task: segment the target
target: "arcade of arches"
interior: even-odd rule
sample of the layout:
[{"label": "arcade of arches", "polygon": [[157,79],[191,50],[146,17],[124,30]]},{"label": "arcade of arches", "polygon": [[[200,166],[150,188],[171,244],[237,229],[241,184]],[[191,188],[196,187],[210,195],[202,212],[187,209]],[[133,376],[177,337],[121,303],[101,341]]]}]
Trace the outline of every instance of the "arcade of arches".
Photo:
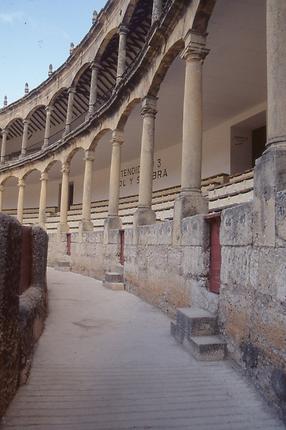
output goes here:
[{"label": "arcade of arches", "polygon": [[[126,287],[172,315],[179,306],[196,306],[218,314],[221,332],[228,341],[229,354],[257,379],[270,400],[281,410],[286,406],[275,380],[278,372],[285,384],[285,311],[286,290],[284,285],[286,232],[285,222],[286,202],[285,165],[286,59],[286,6],[284,0],[111,0],[101,12],[84,39],[72,52],[64,65],[22,99],[0,110],[1,163],[0,168],[0,210],[14,215],[24,224],[38,223],[48,230],[52,250],[50,264],[67,264],[72,269],[102,278],[109,271],[123,270]],[[254,353],[258,355],[254,366],[250,359]],[[269,277],[275,267],[275,280]]]}]

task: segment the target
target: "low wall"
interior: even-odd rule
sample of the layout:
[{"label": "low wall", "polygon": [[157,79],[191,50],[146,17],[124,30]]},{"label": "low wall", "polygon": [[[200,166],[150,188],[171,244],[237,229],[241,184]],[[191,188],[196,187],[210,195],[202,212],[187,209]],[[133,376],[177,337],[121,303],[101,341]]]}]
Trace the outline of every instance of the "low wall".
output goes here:
[{"label": "low wall", "polygon": [[118,230],[109,231],[108,240],[108,244],[104,243],[104,231],[93,232],[75,233],[70,234],[70,245],[67,246],[67,234],[49,234],[49,244],[48,265],[64,270],[68,267],[69,270],[80,273],[99,279],[104,279],[105,272],[115,270],[119,263],[120,241],[120,236]]},{"label": "low wall", "polygon": [[22,265],[28,260],[23,259],[22,247],[23,243],[23,227],[13,218],[0,213],[0,417],[2,416],[15,393],[19,384],[26,382],[29,372],[34,346],[42,331],[47,311],[47,294],[46,273],[47,251],[48,240],[47,235],[42,229],[34,226],[31,230],[32,239],[31,256],[31,284],[20,296],[20,288],[23,271]]},{"label": "low wall", "polygon": [[183,220],[181,242],[179,246],[172,246],[172,222],[164,222],[149,226],[144,226],[131,229],[125,231],[125,246],[124,250],[125,258],[124,274],[126,283],[128,289],[174,317],[176,308],[193,305],[215,312],[217,308],[217,295],[210,293],[207,288],[208,284],[209,250],[209,227],[203,216],[198,215]]},{"label": "low wall", "polygon": [[284,246],[256,246],[254,241],[253,214],[252,204],[245,204],[223,211],[220,236],[222,248],[221,288],[219,304],[219,317],[221,330],[227,341],[229,354],[239,365],[243,367],[263,393],[267,400],[279,407],[286,418],[286,310],[285,303],[286,283],[286,252]]}]

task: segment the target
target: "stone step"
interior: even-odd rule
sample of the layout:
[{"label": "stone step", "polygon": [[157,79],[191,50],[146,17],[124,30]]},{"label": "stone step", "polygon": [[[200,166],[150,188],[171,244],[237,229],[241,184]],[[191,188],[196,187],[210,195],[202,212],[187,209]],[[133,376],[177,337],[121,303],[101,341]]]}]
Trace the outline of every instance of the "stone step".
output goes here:
[{"label": "stone step", "polygon": [[105,274],[105,278],[103,282],[103,286],[106,288],[116,291],[120,291],[124,290],[124,282],[123,271],[118,271],[114,272],[106,272]]},{"label": "stone step", "polygon": [[117,272],[106,272],[105,275],[105,280],[106,282],[115,283],[123,283],[124,281],[123,277],[123,273]]},{"label": "stone step", "polygon": [[227,345],[225,341],[219,336],[193,336],[189,339],[190,349],[192,354],[197,360],[202,361],[217,361],[226,359],[227,349]]},{"label": "stone step", "polygon": [[182,342],[186,336],[187,340],[192,336],[199,336],[214,335],[218,334],[218,329],[217,320],[216,316],[205,310],[199,308],[193,307],[188,308],[181,308],[177,309],[176,320],[176,329],[173,334]]},{"label": "stone step", "polygon": [[125,289],[124,284],[123,282],[108,282],[104,280],[103,282],[103,286],[108,289],[110,289],[114,291],[123,291]]}]

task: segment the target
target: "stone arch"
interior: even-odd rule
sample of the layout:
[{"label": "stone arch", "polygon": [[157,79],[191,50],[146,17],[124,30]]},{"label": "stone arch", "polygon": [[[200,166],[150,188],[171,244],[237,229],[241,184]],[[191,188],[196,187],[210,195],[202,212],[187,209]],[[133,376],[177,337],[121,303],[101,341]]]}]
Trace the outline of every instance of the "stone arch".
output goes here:
[{"label": "stone arch", "polygon": [[101,58],[113,36],[117,34],[118,32],[118,28],[116,27],[114,27],[107,33],[98,50],[95,56],[94,61],[98,63],[100,62]]},{"label": "stone arch", "polygon": [[131,0],[125,12],[124,16],[122,20],[122,24],[124,25],[128,25],[131,19],[136,7],[140,0]]},{"label": "stone arch", "polygon": [[184,48],[184,41],[181,39],[179,39],[170,47],[164,56],[154,76],[147,95],[155,96],[156,97],[160,89],[161,84],[163,81],[171,65],[175,59]]},{"label": "stone arch", "polygon": [[30,110],[24,119],[25,120],[31,119],[31,118],[37,111],[41,109],[45,109],[46,107],[46,105],[42,104],[40,105],[35,106],[32,110]]},{"label": "stone arch", "polygon": [[62,166],[62,161],[59,159],[55,159],[51,161],[49,161],[49,162],[45,167],[42,172],[43,173],[49,173],[50,170],[58,163],[60,163],[61,168]]},{"label": "stone arch", "polygon": [[54,93],[49,102],[48,105],[50,107],[54,105],[54,103],[59,96],[63,93],[68,91],[68,88],[67,87],[63,87],[61,88],[57,91]]},{"label": "stone arch", "polygon": [[40,174],[42,173],[40,169],[36,167],[34,167],[32,168],[23,174],[20,178],[21,179],[25,180],[28,176],[35,172],[38,172]]},{"label": "stone arch", "polygon": [[128,104],[124,111],[121,115],[117,123],[116,128],[117,129],[121,131],[123,131],[126,123],[128,119],[130,114],[136,105],[140,103],[141,99],[138,97],[139,98],[135,98],[131,101]]},{"label": "stone arch", "polygon": [[106,128],[102,130],[94,137],[94,138],[91,143],[88,149],[88,150],[93,151],[94,151],[99,142],[103,136],[109,132],[113,132],[112,131],[110,128]]},{"label": "stone arch", "polygon": [[216,3],[216,0],[200,0],[197,11],[195,15],[195,16],[191,30],[197,33],[204,34],[206,33],[209,21]]},{"label": "stone arch", "polygon": [[12,174],[9,174],[3,178],[0,182],[0,185],[3,185],[4,186],[9,179],[14,178],[18,181],[21,178],[15,174],[11,173]]},{"label": "stone arch", "polygon": [[63,164],[67,164],[70,165],[73,158],[76,154],[77,153],[82,150],[82,151],[86,151],[84,150],[86,149],[81,146],[77,146],[72,149],[71,149],[65,158],[63,162]]},{"label": "stone arch", "polygon": [[81,67],[77,72],[73,78],[71,85],[71,87],[76,87],[78,85],[79,81],[82,76],[90,67],[91,63],[89,62],[88,62],[81,66]]}]

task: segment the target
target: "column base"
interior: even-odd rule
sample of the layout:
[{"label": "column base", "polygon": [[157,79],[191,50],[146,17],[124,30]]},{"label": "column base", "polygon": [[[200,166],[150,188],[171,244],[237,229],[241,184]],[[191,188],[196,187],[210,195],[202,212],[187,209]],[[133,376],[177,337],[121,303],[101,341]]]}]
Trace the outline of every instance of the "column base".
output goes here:
[{"label": "column base", "polygon": [[122,222],[120,217],[118,216],[109,216],[105,219],[104,224],[104,243],[105,245],[109,244],[109,241],[111,230],[120,230],[122,227]]},{"label": "column base", "polygon": [[143,207],[138,207],[134,215],[133,224],[135,227],[140,226],[155,224],[156,222],[156,214],[152,209]]},{"label": "column base", "polygon": [[109,230],[116,229],[120,230],[122,227],[122,222],[120,217],[118,216],[109,216],[105,219],[104,224],[104,229],[107,230],[105,229]]},{"label": "column base", "polygon": [[94,227],[92,222],[88,220],[81,220],[79,224],[79,233],[81,234],[85,232],[89,232],[94,230]]},{"label": "column base", "polygon": [[173,225],[173,244],[180,244],[181,238],[181,224],[183,219],[194,215],[201,214],[208,214],[208,202],[202,195],[200,190],[194,191],[182,192],[175,200],[174,208]]},{"label": "column base", "polygon": [[57,228],[57,232],[60,234],[68,233],[69,231],[69,227],[67,223],[59,223]]},{"label": "column base", "polygon": [[254,173],[254,191],[253,208],[254,212],[253,217],[254,221],[253,226],[253,238],[255,246],[262,246],[273,247],[277,244],[285,246],[286,236],[285,201],[286,179],[285,173],[286,157],[286,142],[280,144],[268,146],[266,150],[258,160],[257,158]]},{"label": "column base", "polygon": [[26,152],[24,152],[19,155],[19,159],[21,159],[25,157],[26,156]]}]

